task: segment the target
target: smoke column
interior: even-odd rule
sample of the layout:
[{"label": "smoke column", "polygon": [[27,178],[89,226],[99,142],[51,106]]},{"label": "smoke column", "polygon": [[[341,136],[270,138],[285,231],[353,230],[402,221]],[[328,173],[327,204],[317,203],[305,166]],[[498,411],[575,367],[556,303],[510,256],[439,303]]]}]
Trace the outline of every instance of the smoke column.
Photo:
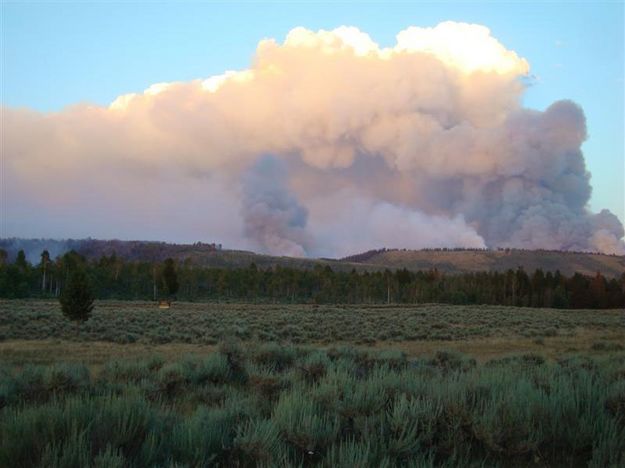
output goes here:
[{"label": "smoke column", "polygon": [[308,216],[308,210],[300,205],[296,198],[288,189],[285,169],[277,159],[268,156],[259,160],[243,178],[242,216],[244,221],[245,234],[256,243],[257,248],[270,254],[305,257],[307,253],[305,247],[309,241],[305,230]]},{"label": "smoke column", "polygon": [[484,26],[446,21],[432,28],[411,27],[398,33],[394,47],[382,48],[358,28],[342,27],[329,32],[294,28],[282,43],[272,39],[261,40],[249,69],[187,82],[158,83],[143,92],[120,96],[108,107],[80,104],[49,114],[5,107],[5,173],[8,235],[160,238],[171,240],[209,240],[276,253],[298,255],[344,255],[379,247],[511,247],[585,250],[624,254],[623,225],[611,212],[590,213],[588,205],[592,189],[581,148],[587,136],[584,111],[572,101],[556,101],[543,112],[521,107],[529,63],[495,39]]}]

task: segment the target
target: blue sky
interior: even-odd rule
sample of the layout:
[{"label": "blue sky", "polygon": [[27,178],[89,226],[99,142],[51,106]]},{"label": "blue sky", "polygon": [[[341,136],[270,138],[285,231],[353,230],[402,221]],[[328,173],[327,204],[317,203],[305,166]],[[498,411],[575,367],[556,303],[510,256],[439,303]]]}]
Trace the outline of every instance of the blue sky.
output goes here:
[{"label": "blue sky", "polygon": [[496,38],[530,62],[534,78],[525,98],[525,106],[543,109],[557,99],[573,99],[585,109],[590,139],[583,146],[594,189],[591,205],[592,210],[608,208],[625,221],[624,194],[625,163],[623,133],[624,15],[623,2],[563,3],[402,3],[279,3],[263,4],[121,2],[2,2],[2,104],[14,107],[29,107],[43,111],[54,111],[80,101],[108,104],[118,95],[142,90],[153,83],[206,77],[230,69],[247,68],[259,39],[271,36],[280,40],[296,25],[312,29],[332,29],[340,25],[353,25],[368,33],[382,46],[394,45],[396,33],[410,25],[433,26],[444,20],[472,22],[488,26]]}]

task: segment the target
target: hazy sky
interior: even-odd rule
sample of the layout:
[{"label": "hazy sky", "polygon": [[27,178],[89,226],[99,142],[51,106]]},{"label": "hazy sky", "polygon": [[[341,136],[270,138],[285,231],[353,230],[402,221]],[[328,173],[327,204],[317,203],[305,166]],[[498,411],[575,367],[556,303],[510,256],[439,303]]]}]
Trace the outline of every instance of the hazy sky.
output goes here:
[{"label": "hazy sky", "polygon": [[79,102],[87,102],[107,106],[120,95],[142,91],[154,83],[191,80],[248,68],[260,40],[272,37],[281,43],[290,29],[301,26],[314,31],[321,29],[331,30],[342,25],[354,26],[367,33],[382,47],[393,47],[398,32],[410,26],[431,27],[448,20],[480,24],[490,28],[491,34],[507,48],[527,60],[530,66],[529,88],[523,96],[523,106],[543,111],[556,100],[571,99],[584,109],[589,139],[582,145],[593,189],[589,207],[595,212],[607,207],[621,219],[625,219],[624,183],[625,171],[623,128],[624,11],[622,2],[562,3],[407,3],[297,3],[247,4],[158,2],[2,2],[2,105],[11,108],[25,107],[45,112],[55,112]]}]

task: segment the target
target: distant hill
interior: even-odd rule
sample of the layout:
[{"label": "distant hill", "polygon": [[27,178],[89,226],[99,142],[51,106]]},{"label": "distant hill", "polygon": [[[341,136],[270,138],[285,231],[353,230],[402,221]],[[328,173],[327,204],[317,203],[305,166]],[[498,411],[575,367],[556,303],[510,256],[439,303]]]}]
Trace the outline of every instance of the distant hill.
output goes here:
[{"label": "distant hill", "polygon": [[247,251],[222,249],[218,245],[205,243],[185,244],[172,244],[163,242],[145,241],[100,240],[90,239],[74,240],[28,239],[0,239],[0,248],[7,250],[11,262],[19,249],[24,249],[30,262],[34,264],[39,262],[39,255],[44,249],[48,250],[53,258],[73,249],[89,259],[97,259],[104,255],[116,255],[128,260],[161,261],[169,257],[182,261],[189,259],[198,265],[222,268],[244,268],[254,263],[260,268],[278,266],[306,269],[329,265],[335,271],[365,270],[372,271],[387,269],[426,270],[436,268],[440,271],[450,273],[482,271],[503,271],[521,266],[529,272],[541,267],[545,272],[559,270],[568,276],[575,272],[593,276],[597,271],[608,277],[617,277],[625,272],[625,257],[592,253],[533,250],[410,250],[388,249],[374,250],[340,259],[311,259],[263,255]]},{"label": "distant hill", "polygon": [[495,250],[457,250],[453,249],[445,250],[414,250],[382,249],[367,252],[340,259],[343,261],[360,263],[362,265],[381,266],[391,269],[398,269],[419,270],[436,268],[441,271],[453,273],[480,271],[503,271],[521,266],[527,271],[533,271],[538,268],[548,271],[560,270],[563,274],[569,275],[578,272],[588,275],[592,275],[599,271],[605,276],[616,277],[625,272],[625,256],[609,255],[595,253],[537,250],[519,250],[515,249]]},{"label": "distant hill", "polygon": [[[274,256],[259,254],[250,251],[222,249],[220,245],[206,243],[180,244],[152,241],[124,241],[120,240],[72,239],[65,240],[9,238],[0,240],[0,248],[8,251],[9,261],[13,261],[17,253],[22,248],[25,252],[28,260],[34,264],[39,263],[41,252],[45,249],[49,251],[51,257],[55,258],[70,250],[74,250],[89,259],[98,259],[104,255],[109,256],[113,254],[130,261],[138,260],[147,261],[163,261],[169,257],[182,261],[190,259],[197,265],[219,268],[247,268],[251,263],[255,263],[259,268],[267,268],[279,265],[285,267],[305,269],[312,269],[319,265],[323,266],[329,265],[336,270],[350,270],[354,268],[361,271],[368,268],[358,263],[342,262],[332,259],[314,259]],[[380,266],[373,266],[372,269],[380,269]]]}]

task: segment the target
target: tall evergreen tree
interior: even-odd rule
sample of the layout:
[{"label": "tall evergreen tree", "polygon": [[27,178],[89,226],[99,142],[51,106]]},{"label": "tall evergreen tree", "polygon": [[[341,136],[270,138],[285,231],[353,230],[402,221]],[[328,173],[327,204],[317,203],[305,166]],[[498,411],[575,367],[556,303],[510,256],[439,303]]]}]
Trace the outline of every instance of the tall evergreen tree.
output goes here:
[{"label": "tall evergreen tree", "polygon": [[577,272],[576,272],[568,282],[567,288],[570,290],[570,308],[587,308],[591,307],[592,301],[588,289],[589,281],[584,276]]},{"label": "tall evergreen tree", "polygon": [[94,293],[85,274],[80,268],[72,272],[67,283],[63,289],[59,298],[63,315],[71,321],[76,322],[76,333],[78,334],[80,322],[88,320],[94,307]]},{"label": "tall evergreen tree", "polygon": [[29,266],[27,261],[26,258],[24,250],[19,250],[16,257],[15,264],[19,269],[23,271],[27,270],[28,266]]},{"label": "tall evergreen tree", "polygon": [[175,267],[174,262],[172,258],[165,259],[162,275],[163,280],[168,297],[173,298],[177,293],[179,288],[179,284]]},{"label": "tall evergreen tree", "polygon": [[42,283],[41,287],[42,293],[45,293],[46,287],[46,276],[48,263],[50,262],[50,256],[48,251],[44,250],[41,254],[42,279]]},{"label": "tall evergreen tree", "polygon": [[599,308],[605,308],[607,305],[606,282],[604,277],[602,276],[600,272],[597,272],[595,277],[591,280],[589,286],[591,297],[591,303],[592,307]]},{"label": "tall evergreen tree", "polygon": [[532,277],[531,284],[532,297],[530,306],[531,305],[535,307],[542,307],[546,304],[544,304],[545,289],[546,281],[544,273],[542,269],[538,268],[535,271]]}]

